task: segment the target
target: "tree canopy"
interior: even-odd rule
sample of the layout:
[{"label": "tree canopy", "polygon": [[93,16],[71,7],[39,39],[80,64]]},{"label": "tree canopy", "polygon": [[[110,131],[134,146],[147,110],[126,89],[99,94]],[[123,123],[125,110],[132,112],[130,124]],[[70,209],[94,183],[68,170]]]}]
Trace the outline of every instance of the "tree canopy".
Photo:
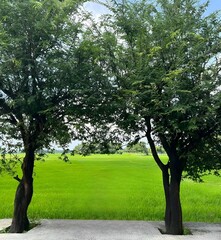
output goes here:
[{"label": "tree canopy", "polygon": [[190,153],[213,137],[219,140],[220,130],[220,85],[221,81],[220,68],[220,18],[214,13],[207,17],[203,16],[207,5],[199,5],[194,1],[166,1],[160,0],[153,4],[143,1],[135,3],[124,2],[113,9],[115,14],[112,26],[117,34],[118,45],[115,49],[113,59],[116,81],[119,87],[119,97],[121,101],[120,115],[118,125],[126,130],[144,136],[150,130],[152,139],[160,141],[166,151],[170,156],[170,148],[174,147],[177,155],[182,158],[183,166],[185,166]]}]

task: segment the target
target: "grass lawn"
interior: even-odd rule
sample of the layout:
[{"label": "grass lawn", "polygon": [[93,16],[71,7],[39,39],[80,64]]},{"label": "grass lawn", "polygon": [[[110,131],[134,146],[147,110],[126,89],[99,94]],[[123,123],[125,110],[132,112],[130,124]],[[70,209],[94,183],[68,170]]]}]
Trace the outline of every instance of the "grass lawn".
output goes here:
[{"label": "grass lawn", "polygon": [[[49,156],[45,162],[35,162],[34,191],[32,202],[29,208],[29,216],[34,219],[47,218],[84,219],[109,219],[142,220],[163,220],[165,203],[160,170],[157,167],[151,156],[147,156],[131,154],[115,155],[93,155],[85,157],[77,156],[71,157],[71,163],[65,163],[57,158],[59,155],[54,154]],[[221,178],[213,176],[207,176],[204,183],[196,183],[189,180],[184,180],[181,185],[181,193],[184,221],[194,221],[221,222]],[[17,183],[12,177],[5,175],[0,176],[0,218],[8,218],[12,217],[13,207],[13,201]]]}]

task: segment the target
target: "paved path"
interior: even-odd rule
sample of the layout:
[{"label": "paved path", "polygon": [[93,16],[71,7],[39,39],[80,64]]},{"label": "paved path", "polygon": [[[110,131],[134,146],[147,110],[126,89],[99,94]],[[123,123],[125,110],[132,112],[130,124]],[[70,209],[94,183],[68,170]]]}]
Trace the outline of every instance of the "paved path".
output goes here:
[{"label": "paved path", "polygon": [[[38,226],[26,233],[20,234],[0,234],[0,240],[181,240],[221,240],[221,224],[191,223],[185,223],[185,227],[191,229],[193,235],[180,236],[162,235],[157,228],[163,228],[163,222],[130,221],[88,220],[41,220]],[[10,219],[2,219],[0,222],[0,230],[10,225]]]}]

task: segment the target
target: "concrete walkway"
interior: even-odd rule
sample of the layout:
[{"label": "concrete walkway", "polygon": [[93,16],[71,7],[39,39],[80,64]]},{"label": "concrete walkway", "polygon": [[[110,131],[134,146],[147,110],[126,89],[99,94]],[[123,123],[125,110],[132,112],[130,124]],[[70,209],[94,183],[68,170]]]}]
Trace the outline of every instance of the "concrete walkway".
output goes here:
[{"label": "concrete walkway", "polygon": [[[158,229],[159,228],[163,228],[163,222],[130,221],[88,220],[41,220],[39,225],[26,233],[20,234],[0,234],[0,240],[180,240],[221,240],[221,224],[191,223],[185,223],[185,227],[192,231],[193,235],[180,236],[162,235]],[[0,222],[0,230],[10,225],[11,221],[10,219],[2,219]]]}]

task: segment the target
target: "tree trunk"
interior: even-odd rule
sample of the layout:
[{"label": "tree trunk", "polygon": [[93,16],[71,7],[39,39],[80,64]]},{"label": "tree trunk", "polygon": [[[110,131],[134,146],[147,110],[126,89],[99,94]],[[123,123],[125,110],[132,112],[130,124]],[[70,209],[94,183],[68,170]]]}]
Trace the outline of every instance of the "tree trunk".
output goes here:
[{"label": "tree trunk", "polygon": [[31,201],[33,193],[33,179],[32,177],[34,165],[34,150],[30,148],[27,148],[25,156],[23,160],[22,169],[23,176],[17,188],[16,195],[15,193],[14,207],[14,211],[12,223],[10,229],[10,233],[21,233],[25,231],[29,230],[29,222],[27,214],[28,207]]},{"label": "tree trunk", "polygon": [[152,131],[151,118],[146,116],[145,121],[147,129],[146,132],[146,136],[152,152],[155,161],[162,172],[164,190],[166,203],[165,216],[165,225],[167,234],[179,235],[183,235],[183,228],[182,211],[180,199],[180,185],[182,176],[183,168],[183,164],[177,153],[176,148],[177,140],[173,140],[170,144],[167,140],[164,135],[160,134],[159,133],[161,142],[169,157],[169,162],[165,165],[161,160],[158,155],[154,141],[151,135]]},{"label": "tree trunk", "polygon": [[170,169],[170,176],[168,171],[168,167],[163,170],[163,180],[165,196],[166,201],[165,220],[166,233],[168,234],[179,235],[183,235],[183,228],[182,211],[180,197],[180,185],[182,173],[183,172],[176,168]]},{"label": "tree trunk", "polygon": [[169,185],[169,178],[168,167],[166,164],[165,168],[162,169],[163,177],[163,182],[165,197],[166,204],[165,213],[165,223],[166,233],[169,228],[170,226],[171,213],[170,202],[170,197],[169,190],[170,192]]}]

